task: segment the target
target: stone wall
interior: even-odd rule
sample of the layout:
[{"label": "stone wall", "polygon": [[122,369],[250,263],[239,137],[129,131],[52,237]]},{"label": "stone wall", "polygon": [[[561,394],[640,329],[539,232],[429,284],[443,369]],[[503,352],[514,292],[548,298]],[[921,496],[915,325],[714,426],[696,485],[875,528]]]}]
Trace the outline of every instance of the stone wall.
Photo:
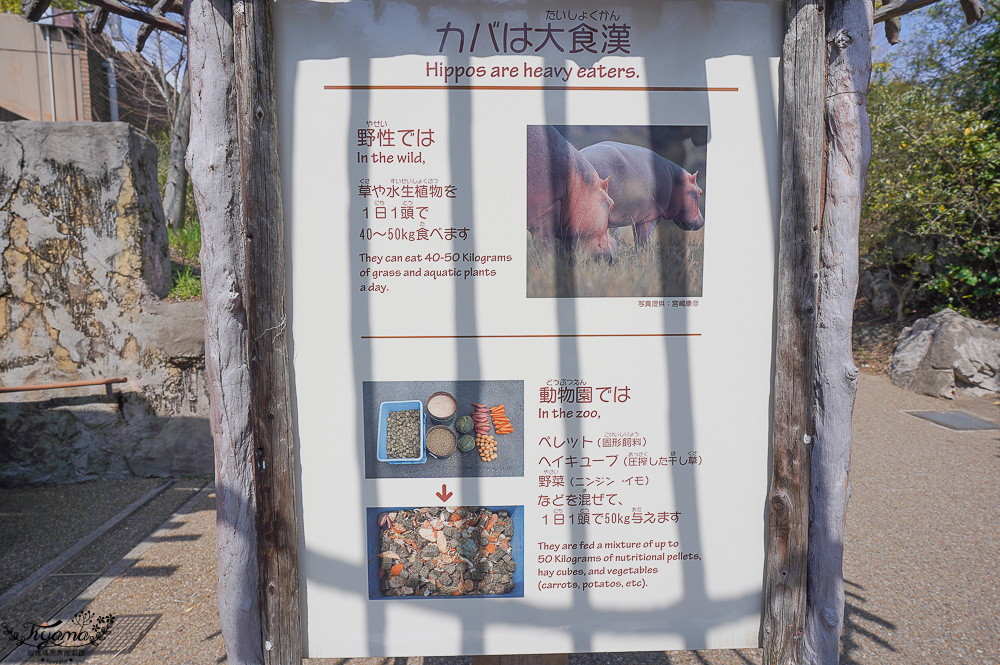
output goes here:
[{"label": "stone wall", "polygon": [[0,394],[0,485],[213,472],[213,464],[204,371],[202,303],[163,302],[171,284],[167,234],[156,178],[156,148],[145,135],[124,123],[53,123],[15,122],[0,125],[0,386],[14,386],[118,377],[129,379],[110,391],[97,387]]}]

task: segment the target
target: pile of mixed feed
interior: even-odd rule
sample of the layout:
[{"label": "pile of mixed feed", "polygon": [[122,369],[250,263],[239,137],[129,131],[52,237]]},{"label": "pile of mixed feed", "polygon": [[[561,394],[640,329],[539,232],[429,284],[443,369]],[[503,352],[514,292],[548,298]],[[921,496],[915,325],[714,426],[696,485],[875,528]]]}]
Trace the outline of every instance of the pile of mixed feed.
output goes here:
[{"label": "pile of mixed feed", "polygon": [[380,588],[384,596],[436,596],[497,595],[509,593],[514,587],[513,577],[516,569],[511,544],[514,534],[513,520],[505,510],[494,511],[484,507],[425,507],[385,512],[378,516],[379,528]]}]

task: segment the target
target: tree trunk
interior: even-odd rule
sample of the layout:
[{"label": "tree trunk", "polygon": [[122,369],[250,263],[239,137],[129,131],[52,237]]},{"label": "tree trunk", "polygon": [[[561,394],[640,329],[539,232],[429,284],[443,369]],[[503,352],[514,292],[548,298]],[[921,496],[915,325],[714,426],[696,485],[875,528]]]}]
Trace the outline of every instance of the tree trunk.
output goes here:
[{"label": "tree trunk", "polygon": [[818,0],[790,0],[786,5],[786,29],[782,57],[783,72],[782,123],[782,177],[777,279],[777,320],[773,401],[772,468],[768,504],[768,543],[762,643],[766,665],[801,665],[803,638],[805,628],[806,606],[809,469],[812,426],[812,359],[816,316],[817,278],[824,150],[823,107],[825,64],[825,29],[822,5]]},{"label": "tree trunk", "polygon": [[287,324],[285,238],[278,150],[278,134],[274,80],[274,48],[269,0],[235,0],[233,7],[234,49],[234,83],[237,107],[235,127],[237,131],[241,189],[240,205],[246,266],[245,297],[247,334],[249,342],[249,387],[254,445],[254,475],[260,616],[265,663],[301,664],[302,658],[297,547],[298,543],[294,442]]},{"label": "tree trunk", "polygon": [[168,226],[178,232],[183,227],[186,208],[186,195],[188,174],[184,161],[189,141],[191,108],[190,102],[189,73],[185,72],[178,98],[171,135],[169,161],[163,197],[164,209]]},{"label": "tree trunk", "polygon": [[869,0],[832,0],[827,7],[827,97],[826,101],[827,159],[826,186],[820,250],[818,315],[815,354],[815,435],[812,453],[810,503],[808,612],[805,646],[805,663],[835,665],[839,662],[839,644],[843,626],[844,604],[843,573],[843,537],[848,497],[852,416],[858,374],[852,358],[852,319],[858,279],[858,234],[862,197],[871,150],[870,126],[866,108],[871,62],[873,6]]},{"label": "tree trunk", "polygon": [[188,165],[202,226],[201,256],[206,335],[206,365],[216,457],[217,527],[219,616],[229,663],[235,665],[263,663],[260,617],[254,493],[254,450],[251,425],[247,324],[244,303],[245,257],[241,216],[236,121],[232,11],[231,0],[188,0],[190,98],[192,111]]}]

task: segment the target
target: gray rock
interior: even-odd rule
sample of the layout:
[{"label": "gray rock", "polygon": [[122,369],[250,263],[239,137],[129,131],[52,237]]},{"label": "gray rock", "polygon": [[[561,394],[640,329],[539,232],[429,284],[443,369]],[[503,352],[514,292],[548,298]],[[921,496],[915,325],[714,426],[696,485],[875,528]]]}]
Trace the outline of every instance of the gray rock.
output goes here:
[{"label": "gray rock", "polygon": [[205,351],[204,309],[200,301],[193,302],[155,302],[147,304],[143,309],[142,329],[144,346],[161,349],[167,357],[178,359],[204,359]]},{"label": "gray rock", "polygon": [[168,303],[160,300],[169,291],[170,273],[166,226],[157,186],[155,145],[141,132],[124,123],[18,123],[0,123],[0,385],[11,386],[125,377],[127,382],[107,391],[101,386],[4,394],[0,409],[0,485],[199,473],[210,474],[214,469],[204,358],[204,321],[201,303]]},{"label": "gray rock", "polygon": [[923,394],[953,399],[957,392],[975,396],[1000,392],[1000,327],[987,324],[965,317],[950,309],[944,309],[930,316],[916,321],[913,326],[902,331],[889,368],[890,377],[895,385]]}]

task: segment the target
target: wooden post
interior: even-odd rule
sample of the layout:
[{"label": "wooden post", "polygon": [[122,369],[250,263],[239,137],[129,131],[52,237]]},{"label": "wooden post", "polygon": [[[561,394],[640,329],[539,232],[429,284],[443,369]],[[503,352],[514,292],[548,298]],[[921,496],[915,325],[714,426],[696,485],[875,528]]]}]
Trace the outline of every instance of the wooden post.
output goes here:
[{"label": "wooden post", "polygon": [[274,57],[270,8],[266,0],[236,0],[233,6],[234,51],[241,214],[246,264],[245,301],[249,353],[250,405],[254,450],[254,472],[260,615],[265,663],[300,664],[302,659],[297,551],[298,533],[295,512],[295,467],[285,294],[285,242],[278,151],[278,137],[274,83]]},{"label": "wooden post", "polygon": [[832,0],[826,8],[819,4],[792,0],[787,6],[784,66],[782,204],[778,275],[778,319],[774,400],[773,473],[769,504],[769,545],[766,575],[764,631],[765,663],[837,665],[844,607],[842,562],[851,438],[851,423],[857,376],[851,353],[851,323],[857,284],[858,232],[862,196],[870,153],[870,131],[865,107],[870,67],[872,5],[864,0]]},{"label": "wooden post", "polygon": [[770,665],[801,664],[805,626],[808,532],[809,465],[812,430],[812,361],[817,299],[817,274],[824,152],[823,107],[825,69],[825,27],[822,3],[815,0],[790,0],[786,5],[786,30],[783,50],[782,147],[782,182],[778,264],[776,349],[773,400],[772,477],[768,500],[768,530],[763,627],[764,662]]},{"label": "wooden post", "polygon": [[216,449],[220,620],[230,663],[301,663],[294,478],[287,340],[285,333],[284,232],[280,195],[269,10],[265,3],[241,2],[234,8],[230,0],[191,0],[188,8],[192,118],[188,163],[202,224],[202,256],[207,348],[206,360]]},{"label": "wooden post", "polygon": [[852,417],[858,371],[852,357],[852,321],[858,278],[858,233],[862,199],[871,149],[870,127],[866,107],[871,64],[873,5],[869,0],[832,0],[828,3],[826,112],[827,154],[825,198],[822,227],[815,362],[815,434],[812,456],[810,503],[808,613],[804,663],[837,665],[844,610],[843,571],[842,567],[844,526],[848,499]]},{"label": "wooden post", "polygon": [[236,104],[233,89],[234,59],[231,0],[189,0],[186,9],[189,49],[188,68],[192,114],[187,162],[202,227],[201,263],[206,335],[206,370],[211,409],[211,424],[215,443],[219,614],[229,664],[236,665],[258,664],[263,661],[258,595],[258,557],[256,541],[253,454],[246,319],[244,298],[245,262],[240,211],[240,189],[235,122]]}]

